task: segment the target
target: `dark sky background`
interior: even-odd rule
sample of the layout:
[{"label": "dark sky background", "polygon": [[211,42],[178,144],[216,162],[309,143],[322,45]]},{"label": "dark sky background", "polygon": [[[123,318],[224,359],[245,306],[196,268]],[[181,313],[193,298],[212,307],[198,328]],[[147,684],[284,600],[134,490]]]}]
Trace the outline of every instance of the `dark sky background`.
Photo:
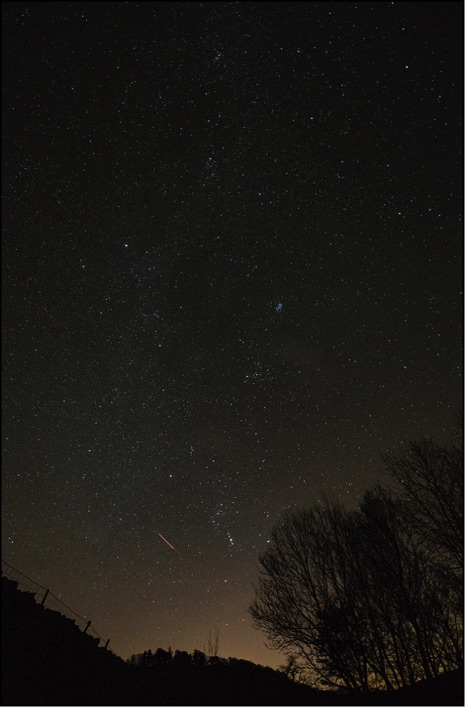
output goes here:
[{"label": "dark sky background", "polygon": [[3,2],[3,224],[3,559],[62,596],[68,605],[91,618],[96,629],[122,657],[150,648],[203,649],[218,626],[220,654],[276,666],[284,658],[268,650],[248,615],[260,552],[266,549],[270,531],[285,511],[331,498],[355,508],[365,489],[384,479],[381,453],[426,434],[440,440],[448,435],[462,400],[462,2]]}]

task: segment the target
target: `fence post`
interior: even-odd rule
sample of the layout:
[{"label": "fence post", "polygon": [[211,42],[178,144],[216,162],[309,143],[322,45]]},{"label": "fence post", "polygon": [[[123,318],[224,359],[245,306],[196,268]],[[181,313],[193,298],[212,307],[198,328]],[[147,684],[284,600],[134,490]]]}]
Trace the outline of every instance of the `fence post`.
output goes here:
[{"label": "fence post", "polygon": [[49,589],[47,589],[42,600],[40,605],[43,606],[47,597],[49,593]]},{"label": "fence post", "polygon": [[89,620],[83,632],[84,633],[86,633],[91,624],[91,621]]},{"label": "fence post", "polygon": [[104,648],[107,649],[108,645],[109,645],[110,639],[107,639],[106,643],[105,644]]}]

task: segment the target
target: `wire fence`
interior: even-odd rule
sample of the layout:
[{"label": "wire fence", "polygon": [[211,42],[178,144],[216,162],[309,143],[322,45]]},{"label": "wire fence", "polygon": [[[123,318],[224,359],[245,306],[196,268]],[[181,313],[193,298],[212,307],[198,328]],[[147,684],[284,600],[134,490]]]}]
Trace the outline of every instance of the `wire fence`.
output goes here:
[{"label": "wire fence", "polygon": [[56,611],[73,620],[78,627],[85,633],[90,635],[98,640],[99,644],[110,650],[108,647],[110,639],[104,640],[93,628],[91,620],[80,615],[68,606],[48,588],[41,585],[10,565],[6,561],[2,560],[2,575],[11,580],[17,583],[19,589],[29,592],[33,594],[37,603],[49,609]]}]

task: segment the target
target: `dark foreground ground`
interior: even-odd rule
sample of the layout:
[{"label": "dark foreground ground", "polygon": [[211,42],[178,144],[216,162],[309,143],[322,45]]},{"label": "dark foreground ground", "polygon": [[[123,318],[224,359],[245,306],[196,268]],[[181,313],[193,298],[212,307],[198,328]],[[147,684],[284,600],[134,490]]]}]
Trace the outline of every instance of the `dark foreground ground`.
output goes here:
[{"label": "dark foreground ground", "polygon": [[54,611],[38,606],[32,594],[18,591],[16,583],[2,577],[2,705],[9,705],[290,705],[464,705],[463,674],[451,673],[394,693],[374,693],[358,695],[318,691],[292,682],[278,672],[242,661],[227,665],[191,666],[163,665],[144,670],[134,668],[110,652],[98,646],[96,639],[82,633],[73,621]]}]

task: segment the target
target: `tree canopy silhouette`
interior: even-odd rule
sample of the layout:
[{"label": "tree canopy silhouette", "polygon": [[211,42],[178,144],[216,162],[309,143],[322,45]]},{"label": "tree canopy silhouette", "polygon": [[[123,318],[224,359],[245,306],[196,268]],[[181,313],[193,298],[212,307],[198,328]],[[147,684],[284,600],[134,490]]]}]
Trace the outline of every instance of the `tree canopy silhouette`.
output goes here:
[{"label": "tree canopy silhouette", "polygon": [[463,666],[463,607],[462,602],[463,556],[463,457],[458,445],[440,446],[430,440],[412,443],[404,455],[392,455],[386,459],[387,469],[395,484],[390,490],[379,487],[366,493],[358,510],[352,511],[330,504],[288,513],[272,531],[270,547],[260,557],[260,576],[255,598],[249,610],[256,626],[264,631],[273,647],[280,649],[306,672],[308,680],[319,685],[343,685],[350,689],[399,688]]}]

